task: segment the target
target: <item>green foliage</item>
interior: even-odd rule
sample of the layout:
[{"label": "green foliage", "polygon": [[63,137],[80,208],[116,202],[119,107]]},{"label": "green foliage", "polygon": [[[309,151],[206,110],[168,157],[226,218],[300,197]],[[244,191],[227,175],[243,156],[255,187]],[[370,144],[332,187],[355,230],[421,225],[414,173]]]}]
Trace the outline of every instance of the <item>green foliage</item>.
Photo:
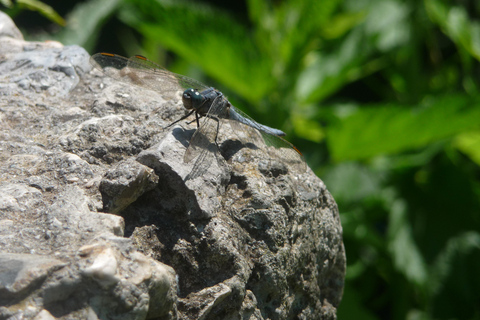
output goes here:
[{"label": "green foliage", "polygon": [[[257,101],[273,87],[269,75],[271,61],[262,56],[245,29],[226,14],[212,8],[196,4],[180,1],[168,4],[164,7],[155,2],[147,1],[134,1],[135,5],[127,6],[121,11],[122,19],[132,25],[148,39],[163,45],[186,59],[197,63],[214,78],[223,83],[236,89],[244,98]],[[178,17],[182,17],[182,23],[178,22]],[[240,55],[243,59],[238,59]]]},{"label": "green foliage", "polygon": [[246,110],[258,121],[283,130],[305,155],[310,165],[324,181],[340,206],[348,264],[344,299],[339,309],[339,319],[480,319],[480,285],[477,274],[480,267],[480,63],[480,6],[478,1],[426,0],[422,1],[382,0],[287,0],[283,1],[247,0],[244,9],[227,10],[234,2],[219,8],[200,1],[92,0],[78,5],[67,18],[67,28],[57,36],[61,41],[92,47],[106,22],[118,18],[123,24],[109,38],[120,38],[126,52],[143,54],[155,60],[166,58],[165,50],[175,54],[173,70],[204,81],[206,76],[238,106]]},{"label": "green foliage", "polygon": [[384,154],[389,154],[420,147],[424,147],[436,141],[480,127],[480,96],[472,98],[464,95],[447,95],[429,99],[412,108],[399,105],[363,106],[350,111],[328,128],[328,141],[333,160],[338,161],[365,159]]},{"label": "green foliage", "polygon": [[455,137],[454,146],[459,150],[470,157],[470,159],[480,166],[480,131],[475,131],[471,132],[464,132],[460,134]]},{"label": "green foliage", "polygon": [[64,19],[50,6],[41,1],[35,0],[18,0],[14,2],[10,0],[1,0],[0,3],[9,8],[9,15],[15,15],[24,10],[36,11],[48,19],[62,26],[66,24]]},{"label": "green foliage", "polygon": [[96,1],[92,1],[79,4],[72,10],[68,17],[68,26],[57,34],[57,40],[67,45],[76,44],[80,44],[88,50],[91,50],[95,44],[102,25],[108,17],[114,13],[118,6],[120,1],[118,0],[100,0]]},{"label": "green foliage", "polygon": [[459,48],[467,51],[469,55],[470,55],[480,61],[480,22],[476,21],[471,21],[468,16],[468,9],[459,5],[454,5],[438,0],[426,0],[425,3],[427,11],[433,22],[439,25],[442,29]]}]

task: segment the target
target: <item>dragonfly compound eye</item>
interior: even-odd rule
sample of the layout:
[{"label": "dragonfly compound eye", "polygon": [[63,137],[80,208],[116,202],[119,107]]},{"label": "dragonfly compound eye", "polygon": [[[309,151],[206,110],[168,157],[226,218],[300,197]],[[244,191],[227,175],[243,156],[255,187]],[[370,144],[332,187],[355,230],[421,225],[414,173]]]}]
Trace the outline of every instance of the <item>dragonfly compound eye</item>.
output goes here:
[{"label": "dragonfly compound eye", "polygon": [[188,109],[195,109],[202,104],[203,98],[203,97],[197,90],[193,89],[189,89],[185,90],[182,96],[182,100],[185,108]]}]

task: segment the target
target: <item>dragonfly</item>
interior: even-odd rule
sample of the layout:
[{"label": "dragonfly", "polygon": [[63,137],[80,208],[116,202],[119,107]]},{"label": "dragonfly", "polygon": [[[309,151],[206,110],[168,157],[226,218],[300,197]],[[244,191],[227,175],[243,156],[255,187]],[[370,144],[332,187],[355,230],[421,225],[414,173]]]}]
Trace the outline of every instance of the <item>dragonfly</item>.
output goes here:
[{"label": "dragonfly", "polygon": [[[96,53],[90,59],[91,64],[108,76],[123,83],[131,84],[161,93],[165,98],[170,99],[183,90],[182,101],[184,106],[189,112],[184,116],[172,123],[168,127],[194,114],[197,128],[191,139],[188,147],[184,155],[184,162],[188,163],[197,158],[192,170],[186,180],[201,176],[211,164],[212,155],[218,158],[219,148],[217,140],[221,121],[227,121],[240,140],[249,140],[244,142],[258,144],[274,159],[278,159],[290,165],[294,165],[301,170],[306,170],[306,162],[300,151],[292,144],[282,137],[286,135],[283,131],[258,123],[242,111],[234,107],[220,91],[189,77],[171,72],[157,64],[140,55],[129,58],[109,53]],[[276,154],[274,150],[282,151]]]}]

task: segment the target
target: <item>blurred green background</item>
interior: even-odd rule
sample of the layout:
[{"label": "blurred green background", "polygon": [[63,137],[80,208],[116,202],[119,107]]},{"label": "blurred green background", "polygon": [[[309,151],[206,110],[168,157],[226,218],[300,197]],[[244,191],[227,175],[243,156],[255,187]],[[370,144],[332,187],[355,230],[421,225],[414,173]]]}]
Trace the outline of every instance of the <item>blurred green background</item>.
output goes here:
[{"label": "blurred green background", "polygon": [[205,1],[138,1],[120,0],[56,1],[42,2],[19,0],[14,3],[2,0],[3,10],[10,14],[29,40],[55,39],[64,43],[81,45],[92,53],[103,51],[128,56],[142,54],[176,72],[196,78],[223,91],[232,103],[260,122],[287,132],[287,138],[304,153],[310,166],[325,183],[339,205],[348,260],[344,297],[338,311],[338,319],[480,319],[480,0],[367,0]]}]

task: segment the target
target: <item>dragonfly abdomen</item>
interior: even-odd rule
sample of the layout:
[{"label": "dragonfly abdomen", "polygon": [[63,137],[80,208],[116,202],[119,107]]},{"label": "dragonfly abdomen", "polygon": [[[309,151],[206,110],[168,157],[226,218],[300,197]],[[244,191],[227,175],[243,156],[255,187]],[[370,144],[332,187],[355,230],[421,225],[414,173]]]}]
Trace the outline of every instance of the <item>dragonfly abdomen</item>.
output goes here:
[{"label": "dragonfly abdomen", "polygon": [[285,136],[286,134],[282,131],[278,129],[272,128],[265,125],[259,123],[251,119],[245,117],[239,114],[239,112],[232,106],[231,105],[229,112],[230,110],[230,119],[235,120],[249,126],[266,133],[278,136]]}]

